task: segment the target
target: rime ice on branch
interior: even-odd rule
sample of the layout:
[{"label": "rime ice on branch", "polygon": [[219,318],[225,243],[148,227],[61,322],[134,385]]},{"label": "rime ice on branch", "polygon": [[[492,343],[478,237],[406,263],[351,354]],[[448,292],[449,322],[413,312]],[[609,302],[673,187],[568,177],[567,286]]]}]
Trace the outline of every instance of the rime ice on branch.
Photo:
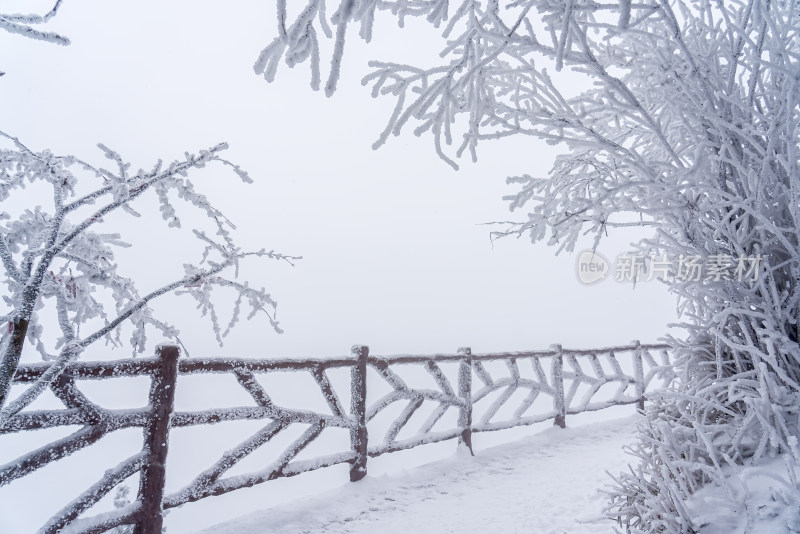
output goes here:
[{"label": "rime ice on branch", "polygon": [[6,14],[0,13],[0,29],[4,30],[8,32],[33,39],[62,45],[66,45],[70,44],[69,39],[57,33],[42,31],[36,28],[37,25],[45,24],[57,15],[62,0],[57,0],[51,9],[44,16],[36,15]]},{"label": "rime ice on branch", "polygon": [[[244,251],[237,246],[231,233],[234,225],[203,195],[196,191],[188,173],[212,164],[231,169],[243,182],[252,182],[246,172],[220,156],[227,147],[224,143],[165,165],[160,161],[150,170],[133,172],[120,155],[103,145],[98,145],[116,169],[96,168],[72,156],[60,157],[48,151],[34,152],[13,137],[0,133],[12,146],[0,149],[0,208],[15,200],[23,189],[40,181],[51,190],[52,207],[27,209],[14,216],[0,210],[0,255],[5,306],[0,317],[9,327],[2,333],[0,379],[0,407],[3,407],[26,339],[51,363],[47,371],[21,395],[0,412],[2,421],[27,406],[89,345],[101,339],[115,346],[122,345],[120,326],[127,321],[134,328],[130,343],[135,354],[145,350],[147,330],[155,330],[168,339],[176,339],[179,331],[155,317],[149,303],[169,293],[187,294],[196,300],[203,315],[209,315],[218,342],[238,323],[243,303],[250,308],[248,319],[263,311],[276,332],[281,332],[275,317],[276,303],[267,292],[236,280],[240,260],[250,257],[290,261],[294,258],[271,251]],[[114,255],[115,247],[128,246],[117,233],[103,233],[100,226],[107,215],[120,210],[135,218],[142,215],[133,207],[140,197],[153,190],[162,215],[170,227],[181,227],[173,201],[175,196],[207,217],[215,230],[214,238],[199,230],[192,230],[204,250],[199,262],[184,264],[185,275],[169,283],[142,294],[133,280],[121,274]],[[227,327],[221,324],[210,294],[215,287],[231,288],[237,296]],[[54,312],[60,332],[54,354],[42,343],[43,326],[39,316],[43,311]],[[113,307],[106,304],[102,296],[113,298]],[[97,188],[80,196],[75,191],[86,191]],[[97,185],[86,186],[93,179]]]}]

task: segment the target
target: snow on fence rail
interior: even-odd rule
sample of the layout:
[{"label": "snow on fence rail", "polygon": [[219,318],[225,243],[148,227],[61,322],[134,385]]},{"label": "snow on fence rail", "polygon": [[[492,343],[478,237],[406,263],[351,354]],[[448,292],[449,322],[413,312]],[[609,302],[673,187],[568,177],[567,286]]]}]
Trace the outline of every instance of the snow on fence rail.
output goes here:
[{"label": "snow on fence rail", "polygon": [[[633,403],[643,408],[646,391],[666,387],[674,378],[667,345],[634,345],[588,350],[567,350],[558,345],[547,351],[488,354],[472,354],[469,348],[460,349],[456,354],[371,356],[366,346],[354,346],[350,358],[293,360],[215,359],[180,359],[177,346],[160,347],[156,358],[74,363],[48,387],[64,405],[64,409],[20,412],[0,425],[0,434],[73,425],[83,426],[80,430],[28,453],[0,467],[0,487],[89,446],[113,431],[140,426],[144,432],[143,449],[113,468],[50,519],[38,532],[100,533],[120,525],[133,524],[135,534],[161,534],[164,510],[203,498],[337,464],[350,463],[350,480],[357,481],[366,475],[367,458],[452,438],[472,450],[472,433],[504,429],[550,420],[564,428],[567,415]],[[181,490],[165,495],[166,467],[169,429],[237,420],[265,420],[266,425],[222,456]],[[179,377],[201,373],[231,374],[253,400],[252,406],[176,412],[174,402]],[[148,407],[124,410],[106,409],[92,402],[78,388],[75,381],[133,376],[151,376]],[[275,404],[257,376],[279,372],[310,374],[327,404],[329,413],[289,408]],[[305,425],[305,431],[268,465],[254,472],[223,477],[228,470],[280,433],[295,424]],[[138,498],[126,507],[88,517],[79,517],[118,485],[139,472]],[[295,458],[327,428],[339,428],[349,433],[350,449],[303,460]],[[345,409],[328,374],[333,369],[350,370],[350,410]],[[396,403],[403,407],[398,416],[391,416],[388,429],[368,439],[369,424]],[[411,367],[432,377],[436,389],[410,386],[399,371]],[[48,363],[20,366],[14,378],[15,383],[33,382],[43,375]],[[414,436],[397,438],[425,402],[434,406]],[[383,382],[386,393],[373,401],[367,394],[368,375]],[[608,384],[616,388],[611,398],[596,400],[598,392]],[[540,397],[549,398],[548,409],[540,412],[532,408]],[[633,371],[623,371],[617,355],[625,355]],[[454,423],[441,424],[450,409],[457,413]],[[455,380],[450,379],[443,366],[456,366]]]}]

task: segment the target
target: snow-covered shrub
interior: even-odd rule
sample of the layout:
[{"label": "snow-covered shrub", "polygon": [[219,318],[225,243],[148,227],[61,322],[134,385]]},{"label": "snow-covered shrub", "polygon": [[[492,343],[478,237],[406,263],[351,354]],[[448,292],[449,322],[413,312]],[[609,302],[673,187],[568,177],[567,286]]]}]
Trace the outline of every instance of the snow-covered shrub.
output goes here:
[{"label": "snow-covered shrub", "polygon": [[[698,487],[713,481],[724,484],[727,466],[740,466],[780,452],[800,463],[797,441],[800,400],[800,162],[800,3],[794,0],[658,0],[597,2],[593,0],[462,1],[452,6],[447,0],[362,1],[342,0],[331,17],[336,36],[326,92],[335,91],[348,23],[360,23],[360,36],[371,39],[376,12],[389,11],[399,18],[422,17],[435,26],[443,25],[446,41],[440,64],[429,68],[372,61],[373,72],[364,79],[376,96],[394,96],[397,106],[376,146],[413,125],[415,135],[431,134],[438,154],[455,168],[446,146],[455,145],[455,157],[468,150],[474,158],[478,141],[516,135],[530,136],[568,147],[547,177],[521,175],[507,179],[520,190],[509,198],[512,210],[530,206],[527,219],[498,234],[525,234],[571,252],[581,234],[594,235],[596,244],[610,229],[635,225],[652,228],[654,236],[639,243],[636,254],[666,258],[673,263],[664,280],[678,297],[687,330],[686,338],[670,340],[678,354],[679,384],[649,410],[638,447],[639,466],[620,477],[610,513],[633,531],[690,532],[695,528],[683,504]],[[278,1],[278,34],[257,59],[254,70],[272,81],[282,57],[290,67],[310,59],[313,87],[320,87],[318,35],[334,35],[327,23],[323,0],[309,0],[297,18],[287,16],[286,2]],[[679,277],[677,271],[701,263],[710,268],[700,275]],[[588,89],[573,97],[579,75]]]}]

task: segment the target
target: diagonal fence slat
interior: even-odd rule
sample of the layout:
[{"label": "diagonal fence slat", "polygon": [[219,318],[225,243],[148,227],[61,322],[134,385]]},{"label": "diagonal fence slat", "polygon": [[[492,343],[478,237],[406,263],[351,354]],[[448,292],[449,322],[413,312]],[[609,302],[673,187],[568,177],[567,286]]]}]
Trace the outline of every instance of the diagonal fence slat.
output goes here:
[{"label": "diagonal fence slat", "polygon": [[478,402],[495,391],[515,385],[516,383],[513,379],[506,377],[504,378],[500,378],[496,380],[492,379],[491,386],[485,386],[479,390],[473,395],[472,400],[473,404]]},{"label": "diagonal fence slat", "polygon": [[319,420],[317,423],[313,424],[296,440],[289,446],[273,465],[272,470],[269,475],[269,479],[273,479],[278,477],[293,458],[317,437],[325,427],[324,420]]},{"label": "diagonal fence slat", "polygon": [[285,424],[280,421],[274,421],[257,432],[231,450],[224,453],[220,459],[209,468],[201,473],[183,489],[179,491],[176,495],[184,494],[190,496],[196,495],[215,482],[220,476],[257,449],[266,443],[284,428]]},{"label": "diagonal fence slat", "polygon": [[[253,474],[232,476],[217,481],[195,494],[188,494],[182,491],[171,494],[164,499],[164,510],[184,505],[190,502],[195,502],[204,498],[221,495],[233,491],[250,487],[268,481],[270,472],[265,471]],[[353,461],[355,455],[350,453],[334,454],[322,456],[311,460],[300,460],[292,462],[283,469],[281,477],[292,477],[307,472],[347,462]]]},{"label": "diagonal fence slat", "polygon": [[455,394],[449,381],[440,368],[434,360],[426,360],[426,369],[433,377],[441,389],[443,394],[448,397],[455,397]]},{"label": "diagonal fence slat", "polygon": [[530,408],[538,397],[542,390],[537,383],[531,386],[529,394],[514,412],[514,418],[517,419],[521,418],[524,413]]},{"label": "diagonal fence slat", "polygon": [[520,379],[520,373],[519,368],[517,364],[517,358],[512,357],[505,360],[506,365],[509,370],[512,379],[517,383]]},{"label": "diagonal fence slat", "polygon": [[254,399],[258,406],[269,408],[274,406],[270,397],[256,379],[254,375],[251,371],[244,369],[236,369],[233,372],[236,379],[239,383]]},{"label": "diagonal fence slat", "polygon": [[436,443],[456,438],[461,434],[458,429],[447,431],[431,432],[402,440],[395,441],[389,444],[383,443],[376,447],[370,447],[368,453],[370,457],[374,457],[389,453],[396,452],[409,449],[423,445]]},{"label": "diagonal fence slat", "polygon": [[529,426],[534,424],[552,420],[558,415],[555,409],[535,416],[527,416],[478,425],[472,428],[472,432],[487,432],[503,430],[524,426]]},{"label": "diagonal fence slat", "polygon": [[572,369],[572,372],[564,372],[562,376],[565,380],[569,378],[570,382],[569,388],[565,393],[564,403],[568,410],[574,399],[578,389],[582,383],[587,382],[588,380],[576,358],[574,354],[567,354],[566,357],[567,362]]},{"label": "diagonal fence slat", "polygon": [[488,424],[504,404],[509,400],[516,390],[517,388],[516,382],[513,382],[506,387],[503,391],[487,410],[483,416],[480,424]]},{"label": "diagonal fence slat", "polygon": [[118,526],[133,524],[137,521],[141,513],[141,503],[135,502],[125,507],[111,512],[102,513],[86,518],[78,518],[73,521],[62,529],[58,534],[100,534]]},{"label": "diagonal fence slat", "polygon": [[286,475],[283,471],[295,456],[321,433],[325,426],[324,422],[320,421],[312,425],[296,440],[289,446],[279,458],[267,467],[254,473],[232,476],[220,479],[201,487],[196,488],[191,492],[182,491],[165,497],[164,508],[172,508],[189,502],[193,502],[207,497],[221,495],[235,490],[253,486]]},{"label": "diagonal fence slat", "polygon": [[615,377],[622,377],[626,375],[622,370],[614,352],[615,351],[610,351],[607,357],[615,372]]},{"label": "diagonal fence slat", "polygon": [[408,422],[415,412],[424,403],[424,397],[421,395],[417,395],[412,398],[401,413],[392,424],[389,428],[384,438],[384,442],[387,444],[394,442],[397,435]]},{"label": "diagonal fence slat", "polygon": [[57,534],[69,523],[75,519],[82,513],[98,502],[103,497],[121,482],[140,470],[146,458],[145,452],[141,451],[112,469],[107,471],[103,477],[55,515],[39,530],[36,534]]},{"label": "diagonal fence slat", "polygon": [[488,373],[483,365],[480,361],[473,361],[473,369],[478,377],[485,385],[485,386],[490,388],[494,386],[494,383],[492,379],[490,374]]},{"label": "diagonal fence slat", "polygon": [[57,398],[62,401],[67,408],[79,408],[100,418],[104,410],[90,400],[78,389],[72,376],[66,373],[63,373],[53,381],[49,386]]},{"label": "diagonal fence slat", "polygon": [[387,394],[369,408],[366,413],[366,420],[370,421],[373,419],[384,409],[395,402],[408,398],[408,395],[404,392],[395,390]]},{"label": "diagonal fence slat", "polygon": [[444,403],[440,403],[433,411],[425,422],[420,429],[420,433],[423,434],[429,433],[432,429],[441,419],[447,411],[451,406]]},{"label": "diagonal fence slat", "polygon": [[603,380],[606,380],[606,375],[598,358],[596,354],[590,354],[590,363],[596,377]]},{"label": "diagonal fence slat", "polygon": [[0,467],[0,486],[7,484],[16,479],[29,474],[54,461],[59,460],[76,452],[96,442],[106,434],[108,429],[105,425],[99,424],[91,426],[87,426],[68,436],[41,447],[12,461]]},{"label": "diagonal fence slat", "polygon": [[540,358],[531,358],[530,360],[537,379],[540,387],[542,391],[550,395],[554,395],[555,391],[548,380],[547,376],[542,367]]},{"label": "diagonal fence slat", "polygon": [[336,416],[341,417],[345,417],[345,410],[341,403],[326,374],[325,369],[320,366],[313,369],[312,373],[316,381],[319,386],[326,401],[332,412]]},{"label": "diagonal fence slat", "polygon": [[408,393],[411,391],[410,389],[402,378],[390,369],[390,364],[384,360],[378,360],[373,363],[373,365],[379,373],[386,381],[390,385],[396,390],[401,392]]}]

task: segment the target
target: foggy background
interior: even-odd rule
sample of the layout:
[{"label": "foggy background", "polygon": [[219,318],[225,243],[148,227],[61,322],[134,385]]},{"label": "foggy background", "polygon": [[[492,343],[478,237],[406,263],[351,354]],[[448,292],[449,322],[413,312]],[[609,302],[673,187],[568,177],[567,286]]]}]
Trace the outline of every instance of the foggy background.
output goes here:
[{"label": "foggy background", "polygon": [[[480,144],[477,164],[462,159],[457,173],[436,157],[430,139],[406,133],[375,152],[371,148],[395,105],[391,98],[372,99],[360,82],[370,58],[426,65],[437,61],[441,43],[437,30],[410,20],[402,32],[388,16],[377,19],[373,44],[365,45],[351,27],[337,93],[330,99],[310,89],[307,64],[290,71],[283,63],[273,85],[253,74],[252,63],[276,33],[272,2],[188,2],[67,0],[46,29],[68,36],[73,44],[63,47],[0,32],[0,128],[34,149],[74,155],[98,166],[113,166],[95,146],[100,141],[137,167],[148,169],[160,158],[168,162],[224,141],[231,145],[223,157],[243,167],[256,182],[248,185],[221,165],[193,174],[196,188],[237,225],[234,237],[244,249],[266,249],[304,257],[294,265],[263,260],[247,261],[239,279],[267,288],[278,301],[278,317],[285,334],[275,334],[263,314],[238,326],[220,349],[206,320],[198,318],[190,297],[168,297],[154,305],[161,319],[177,325],[189,356],[276,357],[320,357],[348,354],[352,344],[367,344],[373,354],[451,352],[468,345],[475,353],[545,348],[556,342],[572,349],[657,341],[676,318],[674,299],[656,281],[633,286],[608,279],[588,287],[576,278],[576,253],[592,245],[589,240],[573,254],[554,255],[555,248],[512,237],[490,242],[488,221],[524,220],[525,210],[510,214],[502,197],[516,191],[504,184],[505,177],[524,173],[546,175],[557,150],[529,137]],[[199,214],[175,201],[184,229],[171,229],[161,220],[154,194],[135,204],[146,217],[110,216],[101,230],[120,233],[133,247],[117,251],[120,273],[135,279],[142,294],[183,274],[182,264],[199,260],[203,247],[189,232]],[[69,467],[56,466],[0,489],[0,532],[22,532],[40,525],[48,516],[28,495],[46,495],[62,476],[73,477],[80,457]],[[248,506],[255,507],[343,483],[344,473],[316,474],[263,484]],[[631,229],[613,232],[597,249],[610,261],[643,234]],[[187,510],[211,509],[216,518],[244,512],[235,493]],[[369,474],[380,473],[384,464],[402,468],[433,457],[417,451],[376,460]],[[129,430],[104,440],[108,451],[138,450],[140,430]],[[126,408],[127,396],[146,395],[147,383],[131,384],[100,397]],[[197,396],[216,406],[236,405],[236,394],[216,385]],[[50,2],[0,2],[1,12],[47,12]],[[129,357],[128,348],[112,350],[97,344],[83,359]],[[170,533],[200,527],[209,516],[176,520],[168,518]],[[2,447],[2,463],[31,446],[24,440]],[[10,523],[12,511],[28,510],[32,523]],[[322,69],[326,74],[331,42],[323,42]],[[223,324],[232,304],[219,301]],[[213,432],[196,439],[214,442]]]}]

